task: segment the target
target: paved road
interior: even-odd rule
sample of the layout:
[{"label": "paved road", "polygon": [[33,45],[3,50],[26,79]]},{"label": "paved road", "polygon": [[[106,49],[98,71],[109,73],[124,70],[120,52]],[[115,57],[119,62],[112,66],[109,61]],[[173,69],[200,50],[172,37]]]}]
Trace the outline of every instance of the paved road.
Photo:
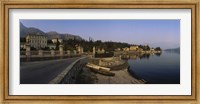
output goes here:
[{"label": "paved road", "polygon": [[56,60],[43,61],[31,62],[22,62],[20,65],[20,84],[46,84],[54,78],[60,73],[69,65],[77,59],[81,57],[75,57],[77,58],[72,58]]}]

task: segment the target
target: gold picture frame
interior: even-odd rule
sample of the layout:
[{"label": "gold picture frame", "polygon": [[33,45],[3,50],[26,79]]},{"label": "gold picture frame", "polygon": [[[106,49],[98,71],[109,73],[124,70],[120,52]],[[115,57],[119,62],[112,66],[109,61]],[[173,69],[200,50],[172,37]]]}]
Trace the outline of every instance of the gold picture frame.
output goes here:
[{"label": "gold picture frame", "polygon": [[[100,0],[94,1],[90,0],[82,1],[75,1],[71,0],[67,1],[44,1],[46,0],[40,1],[12,1],[2,0],[1,3],[1,15],[2,13],[1,20],[2,24],[1,25],[2,34],[0,37],[0,51],[1,49],[0,56],[0,79],[1,93],[0,91],[1,98],[0,102],[5,104],[18,103],[64,103],[62,104],[71,103],[82,103],[80,104],[87,103],[116,103],[153,103],[151,104],[158,103],[178,103],[182,104],[186,103],[193,104],[199,104],[200,102],[199,92],[200,84],[199,78],[200,72],[198,63],[199,57],[198,52],[199,54],[199,41],[198,43],[199,37],[199,26],[198,28],[199,22],[199,3],[200,1],[196,0],[175,1],[140,1],[130,0],[126,1],[118,0],[117,1],[113,0]],[[9,63],[8,64],[9,56],[9,28],[9,9],[13,8],[18,9],[27,8],[31,8],[35,9],[40,8],[52,9],[55,8],[78,8],[82,9],[87,8],[113,8],[111,9],[120,8],[137,8],[143,9],[141,8],[150,9],[185,9],[183,8],[191,9],[192,13],[192,71],[192,95],[188,96],[183,96],[179,95],[173,96],[157,96],[159,95],[151,96],[147,95],[143,96],[122,96],[124,95],[116,96],[59,96],[25,96],[9,95],[9,91],[8,87],[9,87],[8,79]]]}]

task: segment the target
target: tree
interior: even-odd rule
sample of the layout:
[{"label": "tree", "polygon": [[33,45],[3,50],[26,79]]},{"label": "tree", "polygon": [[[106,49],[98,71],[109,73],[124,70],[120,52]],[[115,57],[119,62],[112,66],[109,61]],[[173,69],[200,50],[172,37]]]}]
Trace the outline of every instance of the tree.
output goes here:
[{"label": "tree", "polygon": [[47,44],[53,44],[52,40],[47,40]]},{"label": "tree", "polygon": [[56,46],[56,50],[59,50],[60,41],[59,43],[58,38],[57,39]]},{"label": "tree", "polygon": [[161,51],[161,48],[160,47],[156,47],[155,50],[156,51]]},{"label": "tree", "polygon": [[147,51],[151,50],[150,49],[150,48],[147,44],[145,47],[144,45],[144,50]]},{"label": "tree", "polygon": [[25,43],[26,42],[26,38],[20,38],[20,42],[24,42]]}]

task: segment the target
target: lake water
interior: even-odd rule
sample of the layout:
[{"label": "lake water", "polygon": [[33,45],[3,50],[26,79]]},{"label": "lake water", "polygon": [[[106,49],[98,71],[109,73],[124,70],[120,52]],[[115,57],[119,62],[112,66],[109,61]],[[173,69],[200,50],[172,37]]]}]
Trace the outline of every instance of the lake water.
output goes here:
[{"label": "lake water", "polygon": [[142,79],[145,79],[148,83],[153,84],[180,84],[180,54],[178,53],[171,52],[167,52],[163,51],[162,54],[158,55],[144,55],[141,57],[135,56],[129,57],[128,62],[130,66],[129,70],[131,74],[135,75]]}]

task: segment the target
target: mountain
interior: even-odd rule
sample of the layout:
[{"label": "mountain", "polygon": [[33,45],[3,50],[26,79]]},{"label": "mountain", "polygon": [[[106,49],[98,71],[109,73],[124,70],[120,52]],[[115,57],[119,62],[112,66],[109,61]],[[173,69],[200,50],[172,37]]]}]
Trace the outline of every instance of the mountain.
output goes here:
[{"label": "mountain", "polygon": [[47,32],[46,34],[49,40],[50,39],[61,38],[61,35],[55,31],[49,31],[51,32]]},{"label": "mountain", "polygon": [[21,22],[20,25],[20,37],[24,37],[28,34],[36,34],[37,33],[45,35],[46,33],[36,28],[32,27],[29,28],[25,27]]},{"label": "mountain", "polygon": [[165,51],[172,52],[176,52],[180,53],[180,47],[176,48],[170,49],[166,49]]},{"label": "mountain", "polygon": [[71,39],[74,40],[72,39],[79,40],[83,40],[80,36],[69,34],[61,34],[62,39],[67,40]]},{"label": "mountain", "polygon": [[64,40],[74,39],[79,40],[83,40],[80,36],[66,33],[64,34],[59,33],[55,31],[51,31],[46,33],[37,28],[32,27],[28,28],[21,23],[20,24],[20,37],[24,37],[28,34],[37,34],[37,33],[45,35],[49,38],[48,39],[62,38]]},{"label": "mountain", "polygon": [[51,39],[60,38],[64,40],[74,39],[79,40],[83,40],[80,36],[69,34],[68,33],[62,34],[55,31],[49,31],[51,32],[47,32],[46,34],[48,37],[48,39]]},{"label": "mountain", "polygon": [[27,27],[25,27],[21,22],[20,25],[20,37],[25,37],[28,31]]}]

